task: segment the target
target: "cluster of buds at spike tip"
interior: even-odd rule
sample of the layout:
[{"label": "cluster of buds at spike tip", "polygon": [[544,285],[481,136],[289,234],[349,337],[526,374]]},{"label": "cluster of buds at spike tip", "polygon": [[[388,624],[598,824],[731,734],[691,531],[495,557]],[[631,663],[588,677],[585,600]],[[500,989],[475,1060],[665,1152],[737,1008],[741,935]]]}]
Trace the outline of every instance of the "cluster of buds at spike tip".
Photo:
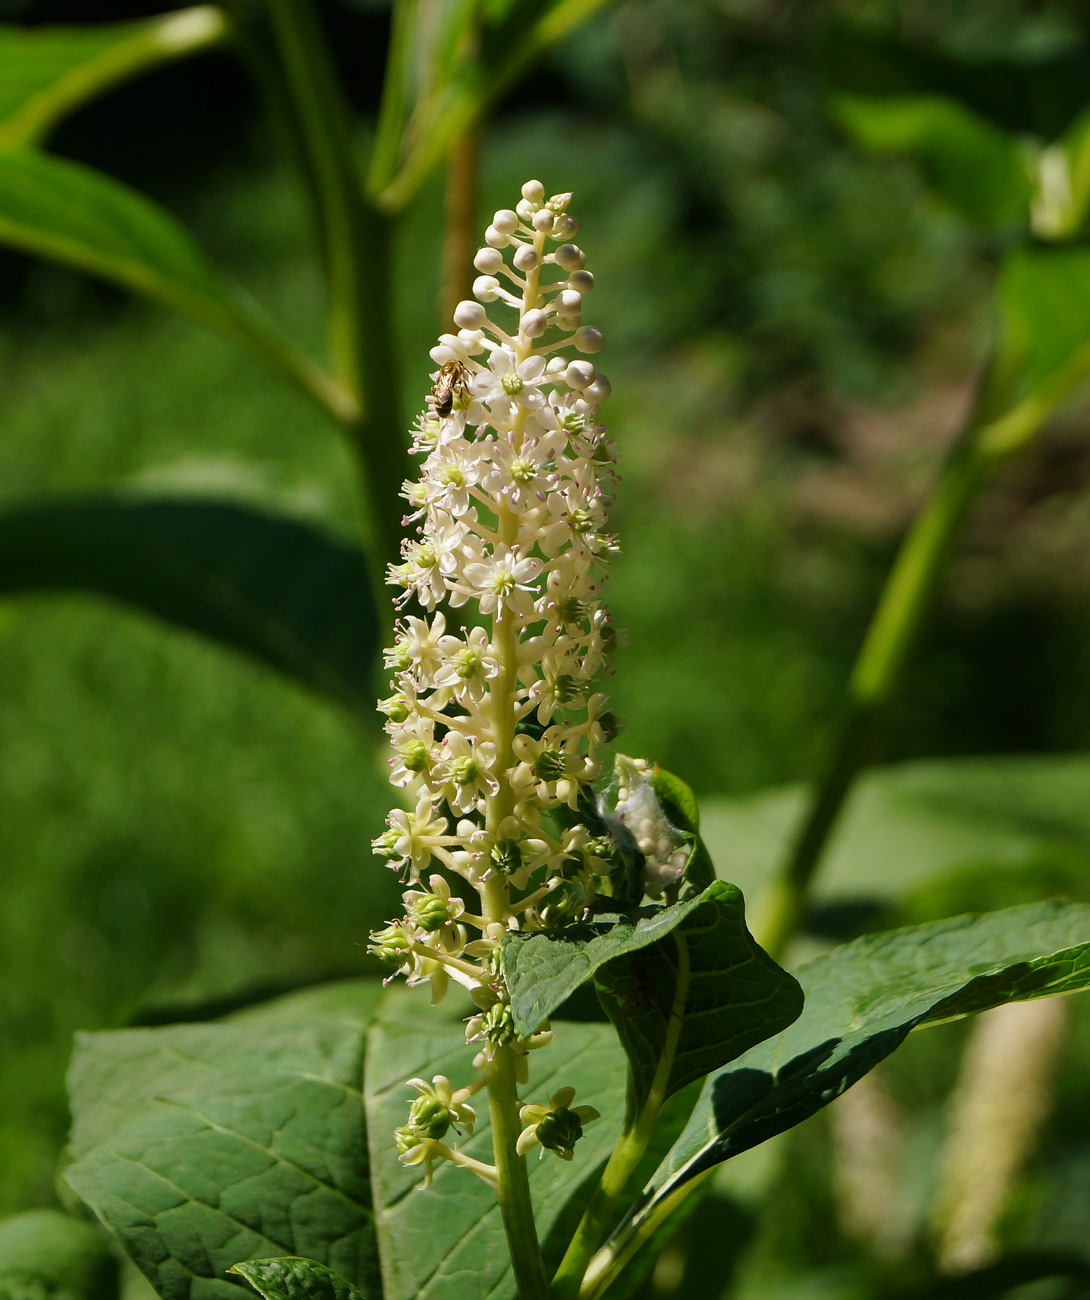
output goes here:
[{"label": "cluster of buds at spike tip", "polygon": [[[373,847],[406,881],[404,915],[372,937],[372,951],[411,983],[430,981],[437,1002],[453,979],[469,988],[481,1012],[470,1021],[467,1039],[480,1045],[476,1063],[486,1074],[496,1049],[514,1050],[524,1079],[526,1052],[551,1038],[546,1026],[528,1037],[517,1034],[496,957],[503,934],[565,925],[586,912],[609,865],[599,823],[587,827],[603,747],[616,730],[597,685],[615,638],[602,594],[606,566],[616,547],[605,520],[615,483],[614,456],[597,412],[610,387],[591,359],[602,347],[601,333],[582,323],[583,300],[593,287],[566,193],[547,198],[540,182],[530,180],[515,208],[496,212],[474,261],[473,299],[457,304],[453,326],[432,351],[434,391],[414,430],[414,452],[423,459],[420,477],[403,485],[415,531],[390,573],[403,614],[385,661],[391,672],[391,695],[380,703],[393,751],[390,780],[405,792],[407,806],[393,811]],[[405,1160],[428,1141],[413,1130],[417,1142],[401,1154]]]}]

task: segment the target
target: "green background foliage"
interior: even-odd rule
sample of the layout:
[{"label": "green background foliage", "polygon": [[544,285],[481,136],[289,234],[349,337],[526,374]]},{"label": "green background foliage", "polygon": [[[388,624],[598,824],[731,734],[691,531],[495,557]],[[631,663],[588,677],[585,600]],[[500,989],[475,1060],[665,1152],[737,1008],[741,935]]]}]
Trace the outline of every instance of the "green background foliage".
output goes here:
[{"label": "green background foliage", "polygon": [[[529,173],[574,193],[598,283],[586,315],[607,332],[611,423],[623,458],[613,610],[628,636],[609,689],[630,726],[621,745],[681,773],[702,796],[704,832],[721,873],[755,895],[784,842],[793,793],[753,794],[815,775],[853,656],[891,555],[956,424],[993,321],[990,287],[1028,194],[1010,134],[1037,128],[1077,152],[1085,18],[1063,3],[864,4],[622,0],[567,40],[497,111],[484,136],[481,212],[506,204]],[[394,908],[394,886],[367,849],[389,802],[374,733],[268,669],[84,596],[7,599],[0,611],[0,797],[6,836],[0,899],[0,1206],[52,1203],[52,1170],[66,1127],[61,1078],[72,1031],[210,1015],[260,992],[365,969],[364,935]],[[362,534],[351,453],[319,410],[228,341],[234,336],[267,361],[267,314],[307,356],[320,353],[324,299],[303,192],[235,70],[217,53],[121,89],[58,128],[52,174],[78,182],[88,164],[168,205],[226,271],[226,289],[164,232],[151,230],[171,285],[190,280],[190,310],[227,334],[210,334],[71,271],[6,253],[0,259],[1,480],[6,506],[21,509],[50,494],[215,500],[226,509],[283,513],[326,537]],[[973,520],[880,757],[1000,756],[999,760],[900,768],[867,779],[836,845],[811,930],[848,938],[861,923],[889,925],[1050,896],[1087,897],[1086,771],[1075,755],[1090,742],[1086,413],[1074,400],[1025,459],[1005,470]],[[753,1242],[749,1277],[836,1295],[851,1287],[859,1253],[833,1223],[829,1130],[819,1118],[789,1140],[799,1178],[758,1170],[784,1208],[775,1226],[759,1220],[741,1174],[714,1202]],[[1090,1209],[1090,1135],[1079,1085],[1090,1058],[1086,1012],[1076,1009],[1050,1128],[1006,1230],[1013,1244],[1076,1247]],[[1085,250],[1067,247],[1018,253],[1003,273],[1008,370],[1046,382],[1081,340],[1085,323],[1072,285],[1087,277]],[[433,179],[408,214],[395,248],[402,372],[389,374],[409,412],[420,407],[435,330],[442,192]],[[889,1069],[920,1167],[938,1142],[961,1029],[910,1042]],[[381,4],[329,5],[353,96],[372,121],[386,17]],[[957,70],[967,55],[1006,67],[1046,64],[1055,101],[1049,122],[1011,121],[987,77]],[[840,58],[824,37],[832,18],[907,38],[936,57],[891,76],[873,42]],[[28,162],[6,157],[3,208],[30,202]],[[30,0],[2,11],[15,20],[92,17]],[[1065,755],[1018,768],[1002,755]],[[133,18],[136,8],[102,5],[98,18]],[[56,221],[91,214],[54,203]],[[353,704],[379,692],[353,682]],[[6,559],[0,590],[19,586]]]}]

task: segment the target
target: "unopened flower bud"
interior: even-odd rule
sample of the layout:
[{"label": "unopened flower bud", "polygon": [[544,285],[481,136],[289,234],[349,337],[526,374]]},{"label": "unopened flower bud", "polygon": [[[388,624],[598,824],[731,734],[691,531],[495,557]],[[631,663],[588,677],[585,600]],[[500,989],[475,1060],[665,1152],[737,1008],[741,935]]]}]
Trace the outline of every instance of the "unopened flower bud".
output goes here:
[{"label": "unopened flower bud", "polygon": [[485,231],[485,238],[486,244],[496,250],[502,249],[508,246],[511,241],[508,235],[499,230],[495,226],[489,225]]},{"label": "unopened flower bud", "polygon": [[592,354],[600,351],[604,342],[602,333],[596,328],[585,326],[577,330],[572,341],[577,350],[585,354]]},{"label": "unopened flower bud", "polygon": [[548,324],[548,315],[541,309],[532,309],[524,314],[522,320],[522,333],[529,338],[536,338],[544,334]]},{"label": "unopened flower bud", "polygon": [[506,235],[510,235],[516,232],[519,222],[519,217],[515,211],[508,209],[496,210],[493,216],[492,228]]},{"label": "unopened flower bud", "polygon": [[544,188],[541,182],[537,180],[530,180],[523,184],[521,191],[523,198],[527,201],[536,205],[540,205],[544,202],[545,196]]},{"label": "unopened flower bud", "polygon": [[528,245],[522,245],[516,251],[512,258],[513,264],[517,269],[525,273],[532,271],[540,265],[540,258],[532,246]]},{"label": "unopened flower bud", "polygon": [[568,192],[552,196],[548,201],[547,205],[553,212],[558,214],[564,211],[570,203],[572,198],[572,193]]},{"label": "unopened flower bud", "polygon": [[565,380],[571,388],[581,391],[585,389],[594,382],[596,371],[593,364],[586,361],[574,360],[568,364],[565,370]]},{"label": "unopened flower bud", "polygon": [[527,200],[521,199],[516,206],[516,213],[522,220],[528,223],[532,221],[534,215],[537,210],[537,206]]},{"label": "unopened flower bud", "polygon": [[566,212],[556,218],[553,231],[553,238],[569,240],[579,233],[580,225],[579,220]]},{"label": "unopened flower bud", "polygon": [[487,319],[484,308],[479,301],[463,300],[457,304],[453,314],[453,318],[456,325],[463,329],[474,330],[480,329]]},{"label": "unopened flower bud", "polygon": [[482,247],[477,252],[473,260],[474,268],[483,273],[493,275],[497,273],[503,265],[503,258],[498,248],[490,247]]},{"label": "unopened flower bud", "polygon": [[583,269],[572,272],[569,276],[568,281],[569,288],[582,295],[591,291],[594,286],[594,277],[592,273]]},{"label": "unopened flower bud", "polygon": [[475,279],[472,286],[474,297],[483,303],[493,301],[499,296],[499,281],[494,276],[480,276]]},{"label": "unopened flower bud", "polygon": [[583,396],[585,400],[595,403],[601,403],[609,397],[611,390],[611,386],[605,374],[597,373],[594,381],[583,390]]},{"label": "unopened flower bud", "polygon": [[556,219],[551,211],[546,207],[535,213],[532,219],[532,224],[535,230],[539,232],[549,233],[553,228]]},{"label": "unopened flower bud", "polygon": [[566,289],[558,293],[555,300],[558,314],[563,315],[578,314],[582,307],[581,295],[573,289]]},{"label": "unopened flower bud", "polygon": [[562,245],[555,250],[554,257],[556,264],[564,270],[571,272],[583,268],[585,261],[585,254],[579,247],[570,243]]}]

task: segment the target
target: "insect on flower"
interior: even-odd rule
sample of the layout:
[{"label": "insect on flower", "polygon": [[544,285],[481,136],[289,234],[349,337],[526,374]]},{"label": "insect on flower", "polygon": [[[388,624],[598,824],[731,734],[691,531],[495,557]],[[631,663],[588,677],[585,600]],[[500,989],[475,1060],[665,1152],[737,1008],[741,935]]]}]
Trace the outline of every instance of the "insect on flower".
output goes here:
[{"label": "insect on flower", "polygon": [[441,366],[432,392],[436,413],[443,418],[450,416],[456,399],[462,404],[468,397],[468,370],[461,361],[451,360]]}]

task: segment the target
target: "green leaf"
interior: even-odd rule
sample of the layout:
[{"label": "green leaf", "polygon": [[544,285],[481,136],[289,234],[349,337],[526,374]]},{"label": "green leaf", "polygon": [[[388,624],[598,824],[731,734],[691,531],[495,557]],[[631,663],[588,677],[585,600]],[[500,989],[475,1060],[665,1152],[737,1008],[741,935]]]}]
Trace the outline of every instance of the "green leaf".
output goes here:
[{"label": "green leaf", "polygon": [[367,716],[374,709],[369,679],[379,635],[364,556],[357,548],[292,519],[265,514],[246,507],[211,501],[90,497],[44,502],[0,515],[0,595],[73,589],[111,597],[251,655],[312,689],[330,695]]},{"label": "green leaf", "polygon": [[999,284],[1001,334],[990,398],[992,407],[1009,409],[1028,402],[1057,402],[1090,372],[1090,251],[1080,248],[1038,247],[1015,249],[1004,261]]},{"label": "green leaf", "polygon": [[228,1300],[239,1293],[223,1274],[242,1259],[301,1254],[331,1267],[376,1300],[381,1297],[361,1090],[366,1026],[355,1016],[286,1024],[191,1025],[79,1035],[69,1079],[73,1120],[66,1180],[120,1242],[165,1300]]},{"label": "green leaf", "polygon": [[0,25],[0,151],[38,142],[61,117],[123,80],[155,67],[217,45],[228,34],[224,12],[211,5],[203,5],[148,20],[81,27],[50,27],[30,28]]},{"label": "green leaf", "polygon": [[[470,1172],[445,1164],[436,1165],[432,1187],[421,1188],[422,1170],[400,1164],[390,1134],[404,1120],[413,1094],[405,1085],[407,1078],[446,1074],[457,1088],[469,1082],[474,1073],[464,1039],[464,1017],[473,1011],[472,1005],[433,1008],[411,990],[392,989],[369,1036],[365,1092],[369,1131],[372,1135],[372,1183],[387,1300],[509,1300],[514,1294],[506,1244],[494,1193]],[[529,1057],[531,1086],[522,1090],[524,1101],[541,1100],[561,1086],[575,1087],[577,1103],[594,1105],[604,1117],[588,1125],[570,1164],[550,1155],[528,1161],[538,1235],[547,1243],[561,1227],[575,1226],[565,1209],[586,1193],[583,1183],[607,1157],[619,1135],[625,1085],[624,1058],[609,1025],[556,1022],[554,1043]],[[493,1159],[484,1095],[474,1101],[481,1121],[472,1139],[458,1142],[459,1148],[483,1162]]]},{"label": "green leaf", "polygon": [[666,1198],[703,1171],[792,1127],[831,1102],[900,1045],[912,1029],[1017,1001],[1079,990],[1090,985],[1090,906],[1051,902],[969,916],[867,936],[808,963],[797,973],[807,999],[801,1016],[783,1033],[757,1046],[708,1079],[686,1128],[645,1190],[645,1201],[623,1231],[625,1239],[637,1236]]},{"label": "green leaf", "polygon": [[597,913],[592,919],[553,931],[510,933],[503,938],[501,950],[502,969],[509,990],[515,1027],[521,1036],[528,1036],[607,962],[647,947],[665,938],[702,903],[700,897],[666,907],[644,906],[625,913]]},{"label": "green leaf", "polygon": [[995,225],[1028,220],[1031,186],[1026,163],[1016,141],[953,100],[930,95],[899,98],[838,95],[833,100],[834,116],[862,148],[875,153],[905,153],[915,160],[928,184],[950,205],[974,221]]},{"label": "green leaf", "polygon": [[[815,884],[815,899],[823,906],[864,898],[886,904],[968,868],[988,868],[996,879],[1036,869],[1044,859],[1070,864],[1071,872],[1090,878],[1090,758],[1077,755],[1060,757],[961,759],[907,763],[865,772],[856,785]],[[740,885],[751,909],[781,865],[805,804],[805,791],[789,787],[731,800],[704,800],[702,827],[722,875]],[[965,900],[976,910],[990,905],[988,896]]]},{"label": "green leaf", "polygon": [[733,886],[716,881],[665,939],[607,962],[595,975],[595,986],[625,1049],[631,1068],[629,1110],[633,1117],[642,1110],[654,1082],[660,1102],[686,1085],[723,1066],[754,1045],[780,1032],[801,1014],[803,994],[796,980],[784,971],[757,945],[746,927],[742,894]]},{"label": "green leaf", "polygon": [[117,1295],[117,1265],[100,1234],[87,1223],[54,1210],[32,1210],[0,1221],[0,1300],[113,1300]]},{"label": "green leaf", "polygon": [[338,1273],[310,1259],[291,1256],[252,1261],[238,1264],[227,1271],[242,1276],[266,1300],[364,1300],[363,1293]]},{"label": "green leaf", "polygon": [[277,335],[258,310],[231,291],[193,238],[169,213],[123,184],[82,165],[30,149],[0,154],[0,242],[101,276],[161,302],[223,334],[299,385],[307,394],[340,419],[358,414],[352,399],[310,361]]}]

